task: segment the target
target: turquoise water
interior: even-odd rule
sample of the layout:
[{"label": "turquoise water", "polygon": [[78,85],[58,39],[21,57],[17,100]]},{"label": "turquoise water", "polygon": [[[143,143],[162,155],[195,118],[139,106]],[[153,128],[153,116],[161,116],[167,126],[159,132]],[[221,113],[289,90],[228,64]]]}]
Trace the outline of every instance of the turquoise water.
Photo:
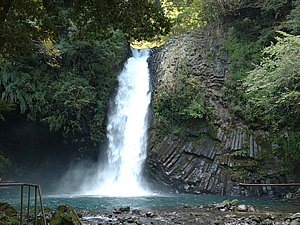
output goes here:
[{"label": "turquoise water", "polygon": [[[278,201],[271,198],[263,197],[245,197],[229,196],[207,195],[196,195],[174,194],[153,194],[148,196],[130,197],[114,197],[90,195],[83,195],[74,193],[68,194],[62,194],[48,192],[42,193],[43,202],[44,206],[50,207],[51,210],[55,210],[57,206],[63,203],[69,203],[77,210],[110,210],[128,205],[132,208],[143,208],[159,206],[175,206],[187,204],[190,205],[216,204],[228,199],[229,200],[238,199],[241,204],[267,206],[293,211],[300,211],[300,206],[293,205],[286,202]],[[19,209],[20,207],[20,187],[0,187],[0,202],[7,202]],[[28,203],[28,188],[24,187],[24,208]],[[34,189],[31,189],[30,207],[34,208]]]}]

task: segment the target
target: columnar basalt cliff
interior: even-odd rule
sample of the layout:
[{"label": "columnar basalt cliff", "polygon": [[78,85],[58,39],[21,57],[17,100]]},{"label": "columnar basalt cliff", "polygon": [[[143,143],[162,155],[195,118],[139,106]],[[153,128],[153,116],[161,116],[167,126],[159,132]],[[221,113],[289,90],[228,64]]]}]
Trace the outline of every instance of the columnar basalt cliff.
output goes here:
[{"label": "columnar basalt cliff", "polygon": [[284,188],[272,186],[246,188],[239,186],[239,182],[266,184],[271,183],[285,183],[295,181],[295,177],[287,174],[282,171],[280,159],[269,157],[272,147],[272,138],[268,132],[251,129],[231,113],[222,99],[222,89],[230,69],[230,58],[223,47],[224,33],[219,26],[207,26],[170,39],[163,45],[152,50],[151,55],[148,60],[153,94],[152,99],[160,95],[161,87],[174,85],[175,75],[178,60],[184,60],[189,69],[189,76],[201,81],[201,91],[204,97],[207,110],[204,123],[196,120],[184,121],[180,124],[174,123],[171,128],[162,136],[157,135],[157,115],[153,115],[150,131],[146,171],[150,178],[159,186],[170,191],[188,193],[211,193],[225,195],[273,195],[280,196],[296,187]]}]

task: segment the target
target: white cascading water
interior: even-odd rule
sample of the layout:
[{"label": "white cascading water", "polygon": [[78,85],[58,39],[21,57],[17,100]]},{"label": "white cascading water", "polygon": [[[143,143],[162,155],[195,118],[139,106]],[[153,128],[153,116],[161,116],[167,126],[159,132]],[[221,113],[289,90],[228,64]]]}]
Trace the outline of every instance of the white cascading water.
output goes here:
[{"label": "white cascading water", "polygon": [[108,163],[105,169],[100,169],[98,176],[99,188],[92,194],[114,196],[139,196],[148,194],[140,185],[141,173],[142,165],[146,157],[147,139],[147,119],[148,107],[150,103],[149,78],[147,60],[149,53],[149,49],[136,50],[138,49],[132,49],[133,57],[129,58],[126,63],[122,72],[118,77],[119,84],[117,94],[112,105],[111,103],[108,118],[107,135],[108,141]]}]

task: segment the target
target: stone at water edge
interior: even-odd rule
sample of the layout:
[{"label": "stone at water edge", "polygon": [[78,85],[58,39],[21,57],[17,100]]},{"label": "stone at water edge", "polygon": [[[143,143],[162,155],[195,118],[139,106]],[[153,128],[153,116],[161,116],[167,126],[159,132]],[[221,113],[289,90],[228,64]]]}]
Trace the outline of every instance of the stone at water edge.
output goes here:
[{"label": "stone at water edge", "polygon": [[113,210],[114,215],[115,214],[121,214],[122,212],[120,209],[116,208]]},{"label": "stone at water edge", "polygon": [[132,212],[134,214],[140,215],[142,211],[138,209],[133,209]]},{"label": "stone at water edge", "polygon": [[239,200],[237,199],[235,199],[231,201],[231,205],[234,206],[238,206],[239,204]]},{"label": "stone at water edge", "polygon": [[238,211],[242,212],[246,212],[247,210],[247,206],[244,204],[240,204],[242,205],[238,205],[237,210]]},{"label": "stone at water edge", "polygon": [[256,208],[255,210],[254,206],[250,205],[250,207],[249,205],[247,211],[250,212],[256,212]]},{"label": "stone at water edge", "polygon": [[11,217],[17,215],[17,210],[12,206],[8,203],[6,202],[0,202],[0,213],[3,212],[6,214],[4,215]]},{"label": "stone at water edge", "polygon": [[227,200],[223,201],[223,202],[216,205],[215,208],[218,209],[226,209],[227,210],[230,206],[231,205],[229,201]]},{"label": "stone at water edge", "polygon": [[151,218],[156,216],[155,212],[153,211],[148,211],[146,214],[147,217],[151,217]]},{"label": "stone at water edge", "polygon": [[125,207],[121,207],[120,210],[122,212],[130,212],[130,206],[123,206]]},{"label": "stone at water edge", "polygon": [[76,212],[73,207],[69,204],[68,203],[64,203],[60,205],[59,205],[54,213],[50,222],[50,225],[82,225],[81,221],[78,216]]},{"label": "stone at water edge", "polygon": [[300,219],[300,213],[296,213],[294,214],[288,218],[291,220]]}]

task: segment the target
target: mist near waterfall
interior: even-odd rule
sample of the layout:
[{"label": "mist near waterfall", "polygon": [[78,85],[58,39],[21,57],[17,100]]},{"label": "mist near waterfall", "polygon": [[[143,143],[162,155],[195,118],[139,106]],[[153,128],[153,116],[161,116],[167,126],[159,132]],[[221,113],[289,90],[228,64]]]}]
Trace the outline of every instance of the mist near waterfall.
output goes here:
[{"label": "mist near waterfall", "polygon": [[123,70],[117,77],[118,85],[115,96],[110,101],[108,116],[106,153],[101,156],[98,164],[86,161],[80,162],[70,168],[65,177],[65,183],[69,186],[77,186],[79,181],[81,183],[78,188],[82,194],[108,196],[141,196],[150,194],[142,184],[142,178],[141,176],[143,164],[146,158],[147,154],[148,109],[151,99],[151,95],[149,87],[149,77],[147,60],[149,53],[148,49],[137,50],[131,48],[133,56],[128,59],[124,66]]}]

